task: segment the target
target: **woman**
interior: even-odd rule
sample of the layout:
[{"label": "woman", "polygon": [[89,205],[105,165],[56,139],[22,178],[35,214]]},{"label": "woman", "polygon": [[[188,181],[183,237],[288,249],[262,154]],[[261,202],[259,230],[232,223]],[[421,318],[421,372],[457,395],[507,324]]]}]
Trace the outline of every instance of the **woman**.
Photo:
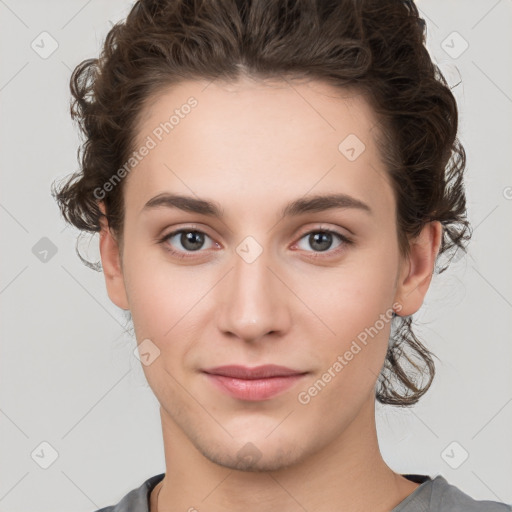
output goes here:
[{"label": "woman", "polygon": [[428,289],[438,258],[464,248],[470,236],[463,183],[466,155],[457,138],[458,113],[455,99],[425,48],[425,25],[412,1],[328,1],[143,0],[136,3],[125,21],[112,27],[99,59],[84,60],[74,71],[71,84],[74,101],[72,111],[86,137],[81,158],[81,171],[55,193],[65,219],[80,229],[100,233],[101,261],[110,300],[131,314],[140,357],[148,382],[159,401],[167,472],[151,477],[113,506],[101,511],[247,510],[498,511],[511,510],[505,503],[474,500],[440,476],[395,473],[380,454],[375,424],[375,402],[399,406],[413,406],[429,388],[435,373],[432,355],[413,334],[410,317],[420,309]]}]

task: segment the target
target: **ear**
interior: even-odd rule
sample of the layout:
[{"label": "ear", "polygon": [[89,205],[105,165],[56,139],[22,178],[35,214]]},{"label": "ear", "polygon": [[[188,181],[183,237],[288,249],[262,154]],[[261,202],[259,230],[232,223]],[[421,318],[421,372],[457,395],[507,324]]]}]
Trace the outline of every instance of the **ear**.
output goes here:
[{"label": "ear", "polygon": [[441,243],[443,227],[439,221],[434,221],[426,224],[419,235],[411,241],[410,250],[410,254],[402,264],[399,275],[395,297],[395,301],[401,305],[401,308],[395,311],[401,316],[408,316],[418,311],[423,303],[424,299],[429,287],[434,270],[435,262]]},{"label": "ear", "polygon": [[[99,247],[101,256],[101,261],[105,279],[108,295],[112,302],[122,309],[129,310],[129,308],[125,286],[123,272],[121,262],[120,248],[108,225],[107,217],[101,217],[100,222],[101,226]],[[99,202],[99,208],[105,216],[105,207],[103,202]]]}]

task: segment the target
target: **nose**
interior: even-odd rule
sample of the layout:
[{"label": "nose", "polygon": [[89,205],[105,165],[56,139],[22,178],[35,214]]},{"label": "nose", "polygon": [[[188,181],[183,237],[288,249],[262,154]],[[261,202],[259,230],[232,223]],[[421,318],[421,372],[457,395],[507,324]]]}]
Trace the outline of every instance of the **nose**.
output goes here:
[{"label": "nose", "polygon": [[217,302],[217,326],[224,334],[234,336],[246,341],[255,342],[270,334],[276,336],[283,335],[291,326],[291,317],[289,307],[292,295],[291,291],[283,284],[284,276],[280,276],[278,267],[273,264],[266,251],[264,250],[255,260],[249,263],[235,251],[232,259],[234,267],[227,275],[218,291]]}]

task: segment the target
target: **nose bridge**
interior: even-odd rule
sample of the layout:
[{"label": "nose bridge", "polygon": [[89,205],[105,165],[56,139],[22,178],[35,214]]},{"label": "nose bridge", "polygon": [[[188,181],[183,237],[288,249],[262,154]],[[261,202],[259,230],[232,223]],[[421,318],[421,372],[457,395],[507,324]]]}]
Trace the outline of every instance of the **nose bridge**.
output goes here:
[{"label": "nose bridge", "polygon": [[219,302],[221,310],[218,317],[218,328],[224,332],[230,332],[243,339],[250,340],[256,340],[271,332],[281,332],[288,328],[289,314],[284,286],[268,267],[273,267],[270,251],[266,250],[253,237],[247,237],[236,247],[232,257],[233,270],[229,274],[221,293],[224,295]]}]

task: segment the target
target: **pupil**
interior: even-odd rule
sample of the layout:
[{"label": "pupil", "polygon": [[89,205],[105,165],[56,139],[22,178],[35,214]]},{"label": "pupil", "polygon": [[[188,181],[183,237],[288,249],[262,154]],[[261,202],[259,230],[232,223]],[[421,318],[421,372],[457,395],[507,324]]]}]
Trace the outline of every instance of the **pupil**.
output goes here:
[{"label": "pupil", "polygon": [[[326,250],[330,247],[331,243],[331,239],[332,235],[329,233],[316,233],[312,235],[310,235],[310,242],[312,247],[315,248],[315,244],[319,244],[320,246],[321,247],[316,246],[317,250],[321,251],[325,251]],[[323,240],[323,244],[322,241],[322,237],[324,237]],[[311,239],[312,236],[312,241]]]},{"label": "pupil", "polygon": [[[310,242],[312,247],[319,251],[324,251],[330,248],[332,235],[329,233],[316,233],[311,235],[310,236]],[[203,242],[201,234],[197,232],[187,232],[182,234],[182,238],[181,242],[183,246],[189,250],[193,251],[198,249],[202,246]]]},{"label": "pupil", "polygon": [[182,233],[181,240],[182,245],[188,250],[192,250],[193,251],[198,249],[202,246],[203,242],[201,234],[197,232],[185,232],[187,233]]}]

